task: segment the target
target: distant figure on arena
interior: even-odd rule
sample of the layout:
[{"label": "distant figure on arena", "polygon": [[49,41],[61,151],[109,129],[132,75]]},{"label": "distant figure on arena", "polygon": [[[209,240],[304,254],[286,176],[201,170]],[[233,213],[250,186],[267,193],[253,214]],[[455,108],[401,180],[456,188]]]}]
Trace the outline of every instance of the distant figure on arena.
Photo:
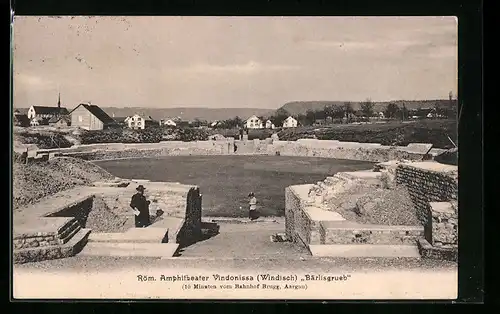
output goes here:
[{"label": "distant figure on arena", "polygon": [[250,220],[254,220],[258,218],[257,215],[256,208],[257,210],[257,200],[253,192],[252,192],[248,194],[249,200],[249,216]]},{"label": "distant figure on arena", "polygon": [[130,206],[133,210],[135,217],[135,228],[142,228],[147,227],[150,223],[149,209],[150,201],[148,201],[144,195],[145,188],[143,185],[139,185],[136,189],[137,193],[133,195],[130,204]]}]

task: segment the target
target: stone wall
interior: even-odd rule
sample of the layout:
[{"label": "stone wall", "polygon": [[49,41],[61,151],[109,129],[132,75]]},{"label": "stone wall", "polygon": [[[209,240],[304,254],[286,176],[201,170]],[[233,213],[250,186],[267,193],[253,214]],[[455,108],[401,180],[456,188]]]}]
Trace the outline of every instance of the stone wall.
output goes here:
[{"label": "stone wall", "polygon": [[238,141],[232,139],[187,142],[171,141],[156,143],[123,144],[119,143],[79,145],[68,148],[38,150],[35,155],[52,158],[61,155],[77,157],[92,160],[145,157],[155,157],[175,155],[256,155],[256,154],[330,158],[380,162],[394,159],[421,160],[427,151],[419,151],[413,143],[405,147],[391,146],[383,146],[379,144],[369,143],[343,142],[331,140],[302,139],[295,141],[264,140]]},{"label": "stone wall", "polygon": [[295,242],[304,246],[311,244],[320,244],[321,240],[320,224],[318,221],[312,220],[304,209],[309,204],[295,191],[293,186],[285,188],[285,230],[287,237],[291,238]]},{"label": "stone wall", "polygon": [[55,245],[59,244],[58,237],[54,234],[40,233],[40,235],[35,235],[23,237],[19,237],[14,239],[14,249],[31,248],[45,246]]},{"label": "stone wall", "polygon": [[457,207],[455,203],[449,202],[430,202],[431,212],[431,244],[438,247],[454,245],[458,245],[458,222]]},{"label": "stone wall", "polygon": [[315,157],[355,160],[378,162],[386,161],[394,159],[421,160],[424,154],[420,153],[410,152],[404,147],[395,147],[383,146],[379,144],[348,142],[330,141],[324,140],[305,139],[294,142],[287,142],[279,141],[275,142],[268,148],[269,154],[276,154],[276,152],[283,156],[292,156]]},{"label": "stone wall", "polygon": [[198,187],[191,187],[187,195],[186,204],[185,221],[183,225],[177,236],[177,243],[183,244],[192,242],[199,238],[201,234],[201,230],[202,222],[201,218],[202,214],[202,196]]},{"label": "stone wall", "polygon": [[321,229],[323,241],[320,244],[347,244],[351,243],[366,244],[388,244],[392,245],[403,244],[415,244],[419,237],[423,236],[424,231],[422,227],[408,226],[382,226],[385,227],[370,225],[361,225],[350,227],[330,228],[326,225]]},{"label": "stone wall", "polygon": [[[398,165],[396,172],[396,183],[405,185],[415,206],[418,218],[425,227],[425,237],[431,244],[432,240],[433,220],[431,213],[431,207],[430,202],[439,202],[456,201],[458,197],[458,168],[455,166],[443,165],[433,162],[420,162],[422,163],[402,164]],[[456,218],[458,214],[456,211],[453,215]]]}]

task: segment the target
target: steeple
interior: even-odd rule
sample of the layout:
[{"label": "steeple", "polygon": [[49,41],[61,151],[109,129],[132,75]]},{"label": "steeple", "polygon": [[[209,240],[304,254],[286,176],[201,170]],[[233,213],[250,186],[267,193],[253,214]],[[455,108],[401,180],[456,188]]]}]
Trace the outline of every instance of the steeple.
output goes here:
[{"label": "steeple", "polygon": [[57,103],[59,111],[61,108],[60,95],[60,91],[58,97],[58,103]]}]

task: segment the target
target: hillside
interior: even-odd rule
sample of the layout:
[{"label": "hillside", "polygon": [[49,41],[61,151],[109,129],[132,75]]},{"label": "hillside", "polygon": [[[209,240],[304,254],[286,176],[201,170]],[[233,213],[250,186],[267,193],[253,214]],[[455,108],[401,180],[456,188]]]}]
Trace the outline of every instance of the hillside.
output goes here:
[{"label": "hillside", "polygon": [[[181,117],[186,120],[193,120],[197,118],[209,121],[230,119],[238,116],[243,119],[245,119],[253,115],[266,115],[274,112],[274,109],[242,108],[214,108],[192,107],[164,108],[152,108],[130,107],[126,108],[110,107],[101,107],[108,115],[118,117],[125,117],[133,115],[136,113],[148,115],[157,120],[176,117]],[[19,110],[23,113],[27,112],[27,108],[14,108]],[[69,111],[74,107],[68,107]]]},{"label": "hillside", "polygon": [[[292,101],[294,102],[289,102],[283,105],[280,109],[284,109],[293,115],[304,114],[309,110],[319,110],[323,109],[327,105],[337,105],[342,106],[346,102],[342,101]],[[401,100],[395,101],[377,102],[373,102],[375,111],[384,111],[389,103],[394,103],[401,107],[405,104],[406,108],[410,110],[412,109],[425,108],[433,108],[436,104],[439,106],[449,106],[449,100],[445,99],[446,100],[419,100],[409,101]],[[350,102],[354,110],[360,110],[360,102]]]}]

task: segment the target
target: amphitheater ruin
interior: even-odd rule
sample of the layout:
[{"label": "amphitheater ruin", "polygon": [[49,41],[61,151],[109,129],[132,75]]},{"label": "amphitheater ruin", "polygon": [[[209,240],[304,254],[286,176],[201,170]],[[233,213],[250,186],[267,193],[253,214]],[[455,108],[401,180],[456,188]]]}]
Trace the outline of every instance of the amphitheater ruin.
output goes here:
[{"label": "amphitheater ruin", "polygon": [[[287,142],[273,139],[246,141],[225,139],[196,142],[163,142],[151,144],[104,144],[82,145],[61,149],[39,149],[28,151],[25,157],[30,163],[64,156],[92,160],[198,155],[270,155],[316,157],[370,161],[376,163],[375,167],[362,171],[342,172],[326,177],[324,181],[286,187],[284,192],[285,204],[285,224],[284,237],[295,245],[306,248],[310,255],[322,257],[335,256],[360,256],[369,255],[429,258],[457,261],[458,209],[457,204],[458,166],[441,164],[431,159],[444,151],[427,144],[417,143],[402,147],[374,144],[307,139]],[[69,257],[77,254],[125,256],[136,254],[143,256],[172,257],[181,246],[199,236],[202,228],[202,191],[197,186],[171,182],[151,182],[141,179],[116,178],[113,182],[94,182],[93,186],[81,186],[59,192],[47,199],[16,211],[13,216],[13,233],[14,263],[22,263]],[[385,189],[389,190],[402,185],[407,189],[420,225],[389,225],[365,224],[346,219],[336,209],[337,200],[347,195],[354,203],[365,195]],[[128,201],[137,183],[147,182],[148,190],[156,209],[161,209],[165,214],[147,228],[137,229],[130,224],[132,214],[128,209]],[[128,221],[123,228],[114,230],[92,230],[85,224],[89,213],[103,207]],[[376,206],[383,206],[384,198],[375,198],[370,203],[362,206],[363,211]]]}]

